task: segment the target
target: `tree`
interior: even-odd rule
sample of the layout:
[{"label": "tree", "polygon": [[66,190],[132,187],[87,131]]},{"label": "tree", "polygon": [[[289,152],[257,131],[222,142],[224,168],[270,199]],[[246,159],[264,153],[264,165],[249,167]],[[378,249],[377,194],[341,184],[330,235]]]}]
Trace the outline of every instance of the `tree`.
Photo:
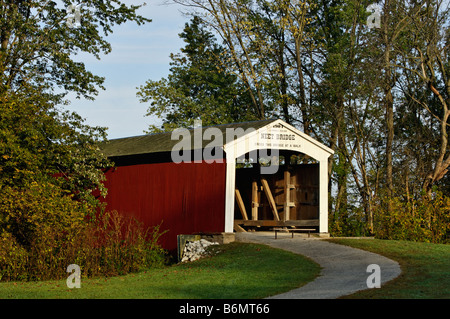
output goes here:
[{"label": "tree", "polygon": [[[102,34],[106,36],[112,32],[112,27],[117,24],[121,24],[127,21],[134,21],[139,24],[152,21],[135,13],[140,6],[128,6],[117,0],[109,0],[105,1],[95,0],[83,1],[80,11],[80,25],[75,27],[68,22],[72,13],[69,9],[70,1],[66,0],[62,2],[63,7],[59,7],[55,1],[7,0],[0,2],[0,93],[8,92],[16,92],[27,90],[30,86],[45,92],[57,102],[61,102],[61,98],[69,92],[74,92],[78,97],[93,98],[97,92],[97,88],[102,88],[103,78],[92,74],[85,68],[84,63],[75,61],[77,53],[82,52],[89,53],[100,59],[100,53],[106,54],[111,51],[111,47]],[[57,89],[62,90],[60,94],[53,93]],[[27,82],[27,86],[21,85]]]},{"label": "tree", "polygon": [[432,147],[433,152],[431,157],[428,157],[428,168],[422,179],[422,190],[430,196],[432,187],[437,184],[447,174],[450,163],[450,156],[448,140],[448,130],[450,111],[450,30],[448,23],[450,16],[450,9],[449,4],[445,7],[442,1],[428,1],[414,6],[414,14],[409,14],[408,18],[410,22],[408,42],[406,46],[397,46],[396,50],[401,57],[401,62],[391,66],[401,69],[405,73],[403,90],[406,99],[415,107],[419,106],[426,113],[425,117],[431,125],[429,129],[435,133],[428,136],[427,144]]},{"label": "tree", "polygon": [[[389,0],[380,2],[380,26],[370,29],[367,24],[369,1],[343,0],[324,1],[272,0],[172,0],[196,11],[210,31],[219,35],[232,63],[228,66],[248,88],[255,111],[260,117],[271,116],[281,117],[332,148],[336,154],[329,162],[330,190],[334,198],[330,207],[332,222],[336,221],[336,232],[342,234],[354,234],[374,231],[378,212],[393,214],[393,204],[416,205],[424,190],[429,199],[434,188],[449,189],[450,181],[447,172],[450,162],[450,153],[448,145],[449,105],[449,7],[442,1],[401,1]],[[395,196],[405,196],[405,202]]]},{"label": "tree", "polygon": [[[187,45],[177,54],[171,54],[171,67],[169,76],[158,81],[148,80],[145,85],[141,86],[137,94],[141,102],[146,103],[151,102],[146,115],[156,115],[164,120],[162,131],[169,130],[179,127],[190,127],[195,119],[201,119],[203,125],[212,125],[250,120],[258,118],[257,114],[252,113],[252,109],[242,107],[250,104],[250,97],[247,89],[242,86],[238,78],[227,68],[229,57],[225,50],[218,45],[213,35],[205,29],[198,17],[193,17],[190,24],[186,24],[184,30],[180,35]],[[150,132],[160,131],[161,129],[151,126]]]},{"label": "tree", "polygon": [[311,127],[307,98],[308,89],[305,77],[304,58],[307,48],[311,50],[310,30],[309,26],[312,20],[311,11],[315,1],[293,1],[279,0],[275,1],[259,0],[252,1],[242,0],[225,1],[219,0],[173,0],[195,10],[195,14],[199,16],[212,31],[218,34],[228,52],[231,62],[229,67],[240,79],[249,91],[255,114],[261,119],[268,117],[278,116],[282,117],[288,122],[294,124],[301,123],[308,134]]},{"label": "tree", "polygon": [[84,63],[75,61],[78,52],[87,52],[100,59],[100,53],[110,53],[111,47],[102,34],[108,35],[115,24],[121,24],[127,21],[134,21],[139,24],[151,21],[135,13],[140,6],[128,6],[116,0],[102,1],[84,1],[81,9],[81,24],[76,27],[67,22],[71,13],[69,9],[70,1],[63,1],[64,7],[59,7],[55,1],[9,0],[0,2],[0,106],[2,110],[0,116],[2,157],[1,161],[2,183],[24,188],[30,181],[49,176],[63,175],[65,178],[58,181],[65,190],[75,192],[81,197],[97,187],[101,188],[99,168],[103,167],[105,160],[98,151],[97,142],[106,138],[105,128],[92,128],[84,124],[82,117],[70,112],[61,112],[58,108],[58,104],[65,103],[64,98],[69,92],[75,93],[77,97],[94,98],[104,79],[86,70]]},{"label": "tree", "polygon": [[[7,0],[0,2],[0,205],[0,236],[12,237],[21,245],[29,249],[38,234],[45,237],[45,232],[33,231],[39,229],[61,229],[62,238],[70,225],[79,225],[79,216],[94,215],[99,205],[98,190],[103,196],[106,191],[102,184],[103,174],[101,170],[110,164],[99,149],[98,142],[106,139],[105,128],[87,126],[80,116],[73,112],[59,110],[59,104],[69,104],[63,99],[70,91],[78,97],[93,99],[105,79],[86,70],[84,63],[76,61],[77,53],[85,52],[100,58],[101,53],[110,53],[111,47],[104,37],[110,33],[114,25],[130,21],[140,24],[151,21],[135,13],[140,6],[128,6],[116,0],[99,1],[95,0],[84,1],[80,10],[81,18],[79,26],[67,22],[71,18],[70,1],[62,1],[63,8],[53,1]],[[27,211],[25,198],[31,203],[40,203]],[[78,227],[72,227],[73,232]]]}]

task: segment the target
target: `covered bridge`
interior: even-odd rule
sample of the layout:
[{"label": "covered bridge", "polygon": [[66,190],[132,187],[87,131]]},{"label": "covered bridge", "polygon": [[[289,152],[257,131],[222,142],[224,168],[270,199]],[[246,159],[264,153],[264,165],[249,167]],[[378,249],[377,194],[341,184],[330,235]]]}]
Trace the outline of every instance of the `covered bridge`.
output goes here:
[{"label": "covered bridge", "polygon": [[269,229],[275,227],[309,227],[321,233],[328,233],[328,159],[333,151],[280,119],[269,119],[260,121],[176,130],[170,133],[152,134],[111,140],[102,146],[102,152],[116,164],[106,172],[105,186],[109,189],[105,199],[108,209],[133,216],[149,227],[162,223],[161,230],[169,230],[160,240],[163,247],[170,250],[177,249],[177,235],[200,233],[229,233],[251,229]]}]

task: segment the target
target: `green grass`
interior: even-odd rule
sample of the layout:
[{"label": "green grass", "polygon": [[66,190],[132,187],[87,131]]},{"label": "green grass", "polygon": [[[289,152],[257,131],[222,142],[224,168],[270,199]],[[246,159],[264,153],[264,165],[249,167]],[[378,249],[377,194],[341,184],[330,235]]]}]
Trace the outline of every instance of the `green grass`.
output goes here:
[{"label": "green grass", "polygon": [[[402,274],[395,279],[381,286],[381,289],[369,289],[344,297],[347,298],[362,298],[405,299],[446,299],[450,298],[450,245],[425,243],[406,241],[384,240],[371,239],[367,240],[361,239],[332,239],[333,242],[359,248],[380,254],[398,262],[402,270]],[[381,270],[381,276],[383,276],[382,269]]]},{"label": "green grass", "polygon": [[0,298],[32,298],[36,299],[47,298],[124,298],[135,299],[139,298],[166,299],[208,299],[212,298],[227,299],[261,298],[287,291],[301,286],[314,279],[320,273],[320,266],[305,257],[281,250],[272,248],[262,245],[238,243],[226,244],[212,247],[218,250],[218,254],[189,263],[178,264],[160,269],[152,269],[124,276],[105,278],[81,279],[81,288],[67,289],[66,280],[38,282],[13,282],[0,284]]}]

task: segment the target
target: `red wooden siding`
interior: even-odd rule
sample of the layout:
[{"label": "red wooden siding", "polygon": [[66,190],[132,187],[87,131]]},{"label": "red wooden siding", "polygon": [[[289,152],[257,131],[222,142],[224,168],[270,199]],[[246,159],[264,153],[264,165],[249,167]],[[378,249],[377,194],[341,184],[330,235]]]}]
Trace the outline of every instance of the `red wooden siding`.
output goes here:
[{"label": "red wooden siding", "polygon": [[121,213],[133,216],[143,223],[147,227],[157,225],[162,222],[161,230],[170,230],[160,238],[160,243],[165,249],[172,250],[177,248],[177,234],[190,234],[196,232],[224,232],[225,185],[226,163],[184,163],[176,164],[172,162],[162,163],[143,164],[117,167],[106,172],[106,180],[105,185],[108,189],[108,194],[105,199],[108,210],[116,210]]}]

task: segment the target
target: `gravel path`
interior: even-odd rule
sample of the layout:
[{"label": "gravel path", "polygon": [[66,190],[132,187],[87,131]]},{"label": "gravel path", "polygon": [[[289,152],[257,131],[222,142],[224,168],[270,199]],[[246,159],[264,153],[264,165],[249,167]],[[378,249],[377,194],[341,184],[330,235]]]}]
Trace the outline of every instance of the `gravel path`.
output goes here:
[{"label": "gravel path", "polygon": [[312,238],[305,238],[300,235],[296,235],[292,239],[290,234],[278,233],[278,239],[274,240],[274,232],[249,232],[245,233],[236,233],[236,241],[259,243],[282,249],[308,257],[320,265],[322,268],[321,274],[313,281],[301,287],[288,292],[270,297],[274,299],[332,299],[351,294],[357,291],[367,289],[367,278],[372,275],[372,271],[367,271],[369,265],[374,264],[379,265],[381,277],[381,286],[386,282],[396,278],[401,272],[399,264],[392,260],[380,255],[362,250],[328,242],[320,239]]}]

